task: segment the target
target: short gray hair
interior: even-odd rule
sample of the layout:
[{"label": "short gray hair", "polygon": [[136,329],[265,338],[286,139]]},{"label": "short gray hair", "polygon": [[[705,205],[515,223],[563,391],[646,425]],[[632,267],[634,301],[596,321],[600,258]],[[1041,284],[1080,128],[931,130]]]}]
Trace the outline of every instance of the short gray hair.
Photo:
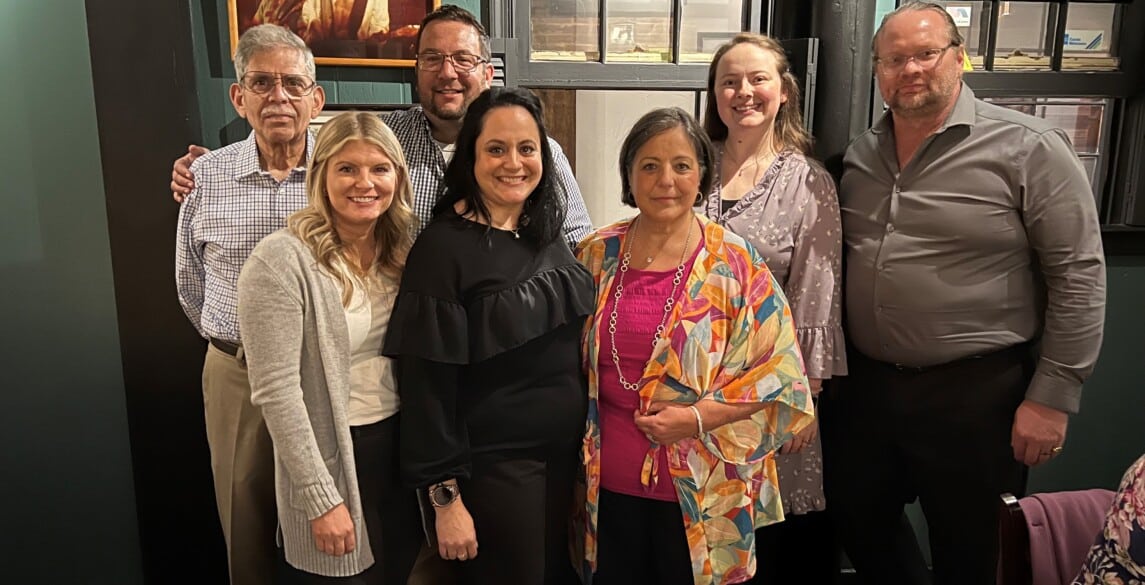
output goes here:
[{"label": "short gray hair", "polygon": [[255,54],[282,48],[297,51],[303,58],[306,68],[306,72],[312,79],[316,77],[316,70],[313,53],[301,38],[288,29],[278,25],[270,24],[263,24],[252,27],[243,33],[237,45],[234,57],[234,63],[236,78],[241,80],[247,69],[248,63]]},{"label": "short gray hair", "polygon": [[952,16],[946,11],[945,6],[936,2],[913,0],[900,6],[884,16],[872,39],[871,46],[872,58],[877,59],[877,42],[884,28],[890,19],[899,14],[906,12],[934,11],[941,15],[946,22],[948,35],[953,46],[962,46],[965,42]]}]

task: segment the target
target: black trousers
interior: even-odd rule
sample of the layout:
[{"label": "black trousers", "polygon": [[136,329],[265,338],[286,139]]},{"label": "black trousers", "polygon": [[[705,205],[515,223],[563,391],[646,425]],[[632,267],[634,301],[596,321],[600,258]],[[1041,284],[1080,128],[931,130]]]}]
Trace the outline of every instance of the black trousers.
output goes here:
[{"label": "black trousers", "polygon": [[580,582],[573,567],[569,546],[569,523],[573,502],[573,490],[579,455],[579,443],[565,448],[537,452],[481,454],[472,456],[471,478],[458,480],[463,501],[474,521],[478,545],[478,556],[466,561],[445,561],[442,572],[451,574],[451,581],[440,585],[477,585],[500,584],[527,585],[576,585]]},{"label": "black trousers", "polygon": [[357,479],[366,529],[375,563],[365,571],[350,577],[326,577],[305,572],[290,566],[283,560],[278,582],[287,585],[405,585],[421,547],[423,538],[416,492],[403,486],[400,480],[398,460],[399,414],[369,425],[351,428]]},{"label": "black trousers", "polygon": [[593,585],[692,585],[694,581],[680,504],[620,494],[601,489],[599,499],[597,568],[592,581]]},{"label": "black trousers", "polygon": [[754,578],[748,582],[754,585],[833,585],[840,574],[840,548],[835,537],[829,510],[793,515],[787,515],[785,521],[756,530],[757,569]]},{"label": "black trousers", "polygon": [[1021,495],[1025,487],[1026,466],[1015,460],[1010,446],[1013,418],[1033,374],[1034,361],[1027,345],[924,369],[901,368],[870,359],[855,352],[848,353],[849,375],[819,398],[824,449],[826,494],[840,539],[862,583],[918,585],[931,582],[921,551],[904,513],[904,505],[918,499],[928,522],[933,566],[933,582],[940,585],[994,585],[996,576],[998,496],[1005,491]]}]

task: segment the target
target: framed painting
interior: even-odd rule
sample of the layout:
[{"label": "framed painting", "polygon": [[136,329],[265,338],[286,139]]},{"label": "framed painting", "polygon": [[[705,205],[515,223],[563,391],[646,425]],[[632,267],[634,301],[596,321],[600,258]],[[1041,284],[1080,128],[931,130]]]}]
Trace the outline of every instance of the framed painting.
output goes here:
[{"label": "framed painting", "polygon": [[232,58],[242,33],[253,26],[261,24],[277,24],[293,30],[313,51],[317,65],[338,65],[392,67],[413,67],[415,58],[417,33],[422,19],[440,5],[440,0],[227,0],[231,52]]}]

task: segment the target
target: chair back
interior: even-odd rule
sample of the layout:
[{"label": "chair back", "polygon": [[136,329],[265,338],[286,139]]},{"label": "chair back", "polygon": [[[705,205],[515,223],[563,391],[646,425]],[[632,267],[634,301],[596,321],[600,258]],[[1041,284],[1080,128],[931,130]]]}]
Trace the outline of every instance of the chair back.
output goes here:
[{"label": "chair back", "polygon": [[1069,585],[1077,574],[1102,528],[1105,518],[1114,496],[1114,492],[1102,489],[1035,494],[1019,500],[1010,494],[1003,494],[999,526],[1000,544],[998,585]]}]

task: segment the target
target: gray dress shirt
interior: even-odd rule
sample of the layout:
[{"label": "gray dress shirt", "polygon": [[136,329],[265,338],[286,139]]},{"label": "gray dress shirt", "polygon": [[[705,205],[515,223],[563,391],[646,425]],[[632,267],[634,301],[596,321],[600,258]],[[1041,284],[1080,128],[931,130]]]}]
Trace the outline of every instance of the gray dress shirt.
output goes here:
[{"label": "gray dress shirt", "polygon": [[846,153],[840,192],[846,254],[847,335],[857,350],[876,360],[909,366],[929,366],[992,352],[1032,340],[1040,340],[1040,357],[1026,398],[1068,412],[1077,412],[1082,383],[1092,371],[1101,344],[1106,290],[1104,258],[1095,202],[1086,174],[1063,131],[1042,120],[978,100],[964,83],[952,113],[936,133],[925,140],[903,170],[898,165],[891,113],[853,141]]}]

